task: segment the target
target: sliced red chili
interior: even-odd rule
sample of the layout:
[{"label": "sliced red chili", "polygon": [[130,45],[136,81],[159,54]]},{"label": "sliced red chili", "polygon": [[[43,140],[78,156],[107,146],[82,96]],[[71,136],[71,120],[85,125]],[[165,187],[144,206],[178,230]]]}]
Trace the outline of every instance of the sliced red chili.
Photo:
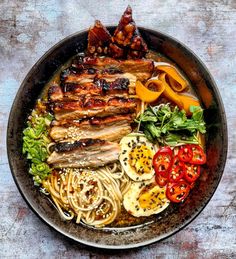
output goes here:
[{"label": "sliced red chili", "polygon": [[172,167],[176,168],[174,167],[178,166],[184,166],[184,162],[183,162],[179,159],[178,155],[175,155],[173,158],[172,163]]},{"label": "sliced red chili", "polygon": [[172,167],[169,173],[168,179],[170,183],[171,182],[172,183],[177,182],[184,177],[185,173],[185,166],[183,165],[179,166]]},{"label": "sliced red chili", "polygon": [[205,155],[203,148],[202,150],[201,146],[192,144],[193,145],[190,145],[193,155],[192,156],[192,158],[188,161],[193,164],[201,165],[206,163],[206,153]]},{"label": "sliced red chili", "polygon": [[190,183],[192,183],[196,181],[200,175],[200,166],[198,165],[187,163],[186,162],[185,167],[186,168],[184,178]]},{"label": "sliced red chili", "polygon": [[188,195],[190,190],[190,186],[185,180],[181,179],[179,182],[170,184],[167,185],[167,189],[166,194],[168,199],[173,202],[178,203],[184,200]]},{"label": "sliced red chili", "polygon": [[172,165],[172,151],[170,147],[161,147],[154,156],[153,159],[153,163],[154,169],[156,173],[156,174],[160,174],[162,176],[166,178],[168,177],[168,173]]},{"label": "sliced red chili", "polygon": [[156,174],[155,179],[157,184],[161,187],[165,186],[167,184],[168,180],[168,179],[163,177],[159,174]]},{"label": "sliced red chili", "polygon": [[181,146],[178,152],[178,156],[180,160],[184,162],[188,162],[192,159],[193,155],[193,154],[192,150],[191,145],[188,144],[186,145]]}]

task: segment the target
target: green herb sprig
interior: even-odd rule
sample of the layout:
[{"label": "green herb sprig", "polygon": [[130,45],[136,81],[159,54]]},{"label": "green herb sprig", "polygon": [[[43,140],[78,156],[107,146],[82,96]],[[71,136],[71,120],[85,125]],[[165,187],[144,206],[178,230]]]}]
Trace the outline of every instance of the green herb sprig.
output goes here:
[{"label": "green herb sprig", "polygon": [[205,122],[204,121],[202,108],[197,106],[191,106],[190,111],[193,115],[189,118],[187,118],[185,111],[180,109],[176,106],[172,109],[169,104],[167,104],[154,107],[150,106],[140,115],[136,121],[140,124],[141,128],[148,139],[153,143],[157,142],[163,145],[175,146],[182,143],[198,144],[198,139],[197,135],[199,132],[203,134],[206,132]]}]

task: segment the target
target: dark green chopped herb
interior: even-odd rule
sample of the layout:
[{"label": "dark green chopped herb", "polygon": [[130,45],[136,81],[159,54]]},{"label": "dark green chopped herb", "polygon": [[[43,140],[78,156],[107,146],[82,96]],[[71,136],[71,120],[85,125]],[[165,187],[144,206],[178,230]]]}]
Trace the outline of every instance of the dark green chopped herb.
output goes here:
[{"label": "dark green chopped herb", "polygon": [[191,106],[190,111],[192,112],[192,116],[188,119],[184,110],[180,110],[177,106],[172,109],[169,104],[166,104],[153,107],[149,106],[139,117],[136,121],[140,124],[141,128],[148,140],[155,143],[156,142],[163,145],[167,145],[174,146],[181,143],[187,143],[198,144],[198,140],[197,135],[199,132],[203,134],[206,132],[205,122],[204,121],[202,108],[197,106]]}]

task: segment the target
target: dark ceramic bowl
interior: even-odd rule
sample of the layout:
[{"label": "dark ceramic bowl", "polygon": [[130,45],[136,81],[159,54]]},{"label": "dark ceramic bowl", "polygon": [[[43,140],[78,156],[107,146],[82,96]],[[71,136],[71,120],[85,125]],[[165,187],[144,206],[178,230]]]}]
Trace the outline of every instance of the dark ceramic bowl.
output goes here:
[{"label": "dark ceramic bowl", "polygon": [[[182,204],[167,210],[164,217],[158,217],[152,223],[134,228],[100,230],[86,227],[82,225],[78,225],[73,222],[66,222],[62,221],[58,213],[46,197],[40,193],[38,189],[34,187],[33,182],[28,172],[28,166],[26,158],[22,154],[22,132],[26,125],[27,117],[30,113],[45,84],[59,67],[75,54],[84,50],[87,44],[87,31],[83,31],[70,36],[61,41],[49,50],[32,68],[24,80],[17,94],[12,107],[9,119],[7,137],[8,157],[11,170],[15,181],[22,195],[34,212],[45,222],[57,231],[70,238],[84,244],[100,248],[120,249],[137,247],[153,243],[170,236],[184,227],[188,224],[199,214],[209,201],[214,193],[220,181],[225,165],[227,153],[227,129],[225,113],[221,98],[216,85],[208,70],[195,54],[180,42],[162,33],[148,29],[140,28],[141,33],[145,39],[150,49],[155,50],[163,54],[178,65],[186,74],[191,81],[205,111],[204,115],[207,126],[206,147],[208,159],[201,177],[198,182],[198,187],[194,188],[187,200]],[[113,31],[115,27],[109,27],[109,31]]]}]

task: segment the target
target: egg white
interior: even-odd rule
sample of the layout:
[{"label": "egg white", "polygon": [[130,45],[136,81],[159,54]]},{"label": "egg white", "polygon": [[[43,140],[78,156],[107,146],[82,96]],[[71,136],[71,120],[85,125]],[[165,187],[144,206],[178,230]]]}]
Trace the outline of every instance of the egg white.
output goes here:
[{"label": "egg white", "polygon": [[[136,217],[147,216],[160,213],[161,212],[165,209],[167,208],[170,203],[170,201],[165,197],[162,204],[158,204],[155,209],[146,209],[141,207],[139,201],[139,196],[141,192],[145,187],[151,183],[155,182],[155,178],[154,176],[151,180],[140,182],[134,182],[132,183],[130,188],[123,198],[123,205],[127,212]],[[156,186],[155,188],[158,188],[158,192],[162,192],[162,191],[166,192],[166,187],[161,187],[157,185]]]},{"label": "egg white", "polygon": [[155,172],[153,168],[150,172],[151,173],[146,173],[140,174],[136,172],[135,168],[130,165],[129,160],[129,153],[130,153],[132,149],[131,144],[132,140],[136,142],[136,143],[141,142],[145,142],[145,145],[150,148],[150,150],[152,153],[152,157],[154,156],[155,152],[155,148],[153,144],[147,140],[147,138],[142,134],[136,134],[134,135],[130,134],[130,135],[123,137],[121,141],[120,142],[121,152],[119,156],[119,159],[122,166],[128,176],[134,181],[139,181],[148,180],[152,178],[154,176]]}]

